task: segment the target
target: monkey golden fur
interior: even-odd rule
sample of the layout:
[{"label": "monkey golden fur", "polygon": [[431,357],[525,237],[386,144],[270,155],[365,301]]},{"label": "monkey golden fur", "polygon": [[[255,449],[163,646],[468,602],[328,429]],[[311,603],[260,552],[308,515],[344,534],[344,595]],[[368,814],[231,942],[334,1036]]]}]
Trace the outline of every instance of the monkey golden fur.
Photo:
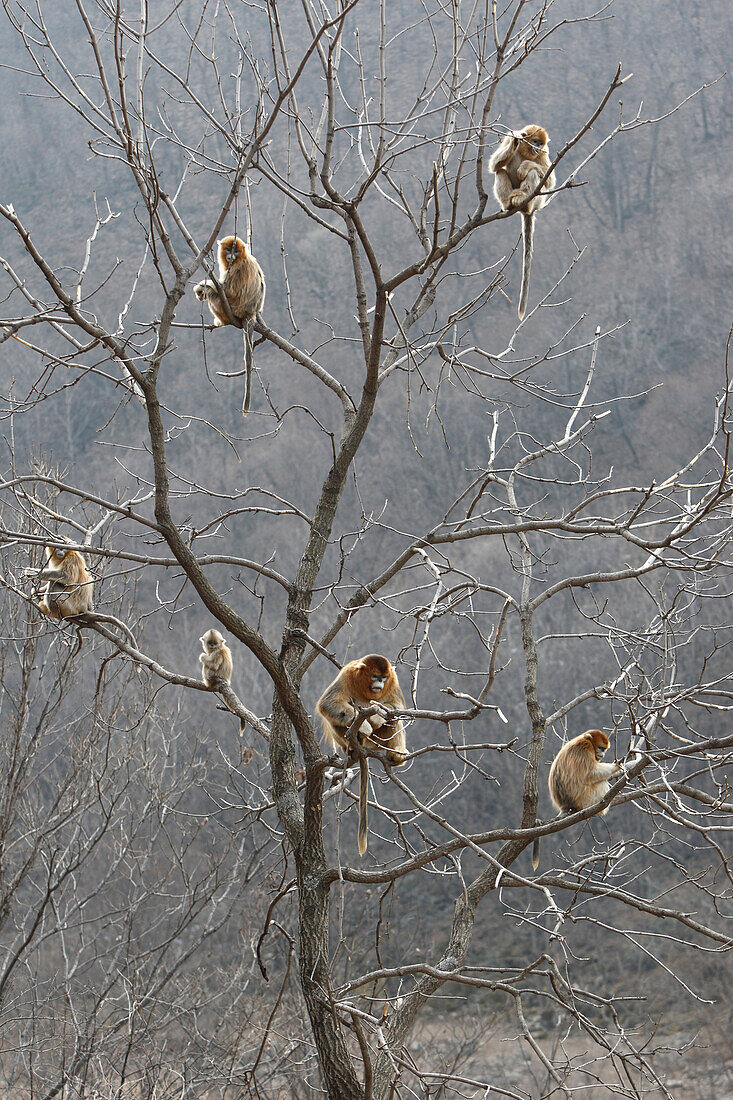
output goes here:
[{"label": "monkey golden fur", "polygon": [[[591,729],[571,740],[562,747],[553,761],[549,775],[549,792],[555,807],[562,813],[571,813],[586,809],[601,800],[609,790],[609,778],[622,771],[620,764],[601,762],[609,747],[609,739],[603,731]],[[605,815],[607,807],[600,812]]]},{"label": "monkey golden fur", "polygon": [[[388,659],[379,654],[371,654],[346,664],[336,678],[323,693],[316,704],[316,710],[322,719],[325,735],[334,747],[345,749],[351,764],[358,755],[360,767],[358,846],[360,854],[364,854],[367,847],[368,760],[364,755],[354,753],[347,739],[348,729],[359,711],[367,708],[376,702],[390,709],[404,709],[405,703],[395,671]],[[402,765],[407,757],[405,734],[402,723],[397,719],[388,720],[381,714],[375,714],[362,722],[357,733],[359,743],[378,750],[385,750],[388,762],[396,766]]]},{"label": "monkey golden fur", "polygon": [[88,625],[95,623],[107,623],[115,626],[125,634],[133,648],[137,649],[136,639],[127,625],[114,616],[95,612],[93,604],[93,579],[87,568],[86,560],[81,552],[65,547],[45,547],[46,562],[40,570],[29,569],[27,573],[33,576],[35,581],[45,581],[42,596],[35,604],[42,613],[57,621],[64,619],[76,619]]},{"label": "monkey golden fur", "polygon": [[495,174],[494,195],[504,210],[522,206],[523,254],[523,271],[518,314],[520,321],[524,316],[528,299],[529,279],[533,248],[534,214],[550,201],[546,191],[551,191],[555,185],[555,173],[550,173],[541,192],[527,201],[550,167],[547,132],[543,127],[532,124],[506,136],[492,155],[489,162],[489,169]]},{"label": "monkey golden fur", "polygon": [[204,651],[198,656],[202,666],[202,679],[207,686],[215,689],[219,680],[230,684],[233,668],[231,652],[224,638],[217,629],[209,629],[200,639]]},{"label": "monkey golden fur", "polygon": [[[623,771],[618,763],[601,763],[610,743],[608,736],[601,730],[591,729],[567,742],[558,752],[551,766],[548,781],[550,797],[559,814],[573,813],[586,809],[600,801],[607,793],[610,787],[609,779]],[[533,844],[532,863],[534,869],[538,867],[540,842],[538,837]],[[599,812],[606,815],[607,807]]]},{"label": "monkey golden fur", "polygon": [[[219,280],[225,292],[233,317],[243,323],[252,323],[263,308],[265,296],[265,281],[261,267],[250,251],[246,243],[239,237],[227,236],[218,243]],[[206,300],[213,316],[215,326],[224,326],[231,323],[218,291],[213,283],[203,280],[193,290],[200,302]]]},{"label": "monkey golden fur", "polygon": [[47,582],[37,606],[44,614],[56,620],[78,616],[93,611],[93,582],[84,557],[79,551],[65,548],[45,547],[46,563],[36,576],[36,580],[43,580]]},{"label": "monkey golden fur", "polygon": [[[243,240],[235,236],[227,236],[218,243],[218,257],[219,279],[232,315],[244,331],[245,393],[242,410],[244,415],[248,412],[251,398],[252,348],[252,327],[264,304],[266,288],[263,271]],[[213,316],[215,327],[224,326],[232,323],[216,286],[210,280],[204,280],[195,285],[194,292],[200,301],[206,301]]]}]

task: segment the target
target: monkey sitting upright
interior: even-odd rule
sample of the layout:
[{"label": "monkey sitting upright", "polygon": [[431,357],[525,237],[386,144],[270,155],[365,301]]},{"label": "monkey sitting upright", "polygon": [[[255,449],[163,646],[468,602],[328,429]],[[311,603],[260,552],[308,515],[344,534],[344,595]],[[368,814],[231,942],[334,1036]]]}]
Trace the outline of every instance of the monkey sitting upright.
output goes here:
[{"label": "monkey sitting upright", "polygon": [[[610,743],[608,736],[601,730],[591,729],[567,742],[558,752],[551,765],[548,782],[550,796],[560,815],[584,810],[598,802],[606,795],[610,787],[609,779],[623,771],[620,763],[601,763]],[[535,870],[539,861],[539,837],[533,845],[532,863]],[[599,812],[605,816],[607,807]]]},{"label": "monkey sitting upright", "polygon": [[86,560],[81,552],[65,547],[45,547],[46,562],[41,569],[27,571],[36,581],[46,581],[42,595],[35,603],[39,610],[54,620],[75,619],[88,624],[92,622],[108,623],[115,626],[125,634],[133,647],[137,650],[137,643],[129,627],[115,616],[94,612],[93,599],[93,579],[87,568]]},{"label": "monkey sitting upright", "polygon": [[[257,315],[263,310],[266,288],[264,276],[261,268],[243,240],[235,236],[227,236],[218,242],[218,258],[219,278],[233,317],[240,322],[244,332],[245,389],[242,411],[244,416],[248,413],[251,399],[252,349],[252,331]],[[210,280],[203,280],[194,287],[194,293],[200,301],[206,301],[213,316],[215,327],[224,326],[232,323],[216,286]]]},{"label": "monkey sitting upright", "polygon": [[[317,701],[316,710],[322,719],[325,734],[334,747],[340,747],[347,751],[349,764],[353,763],[355,755],[347,739],[348,729],[358,712],[377,702],[390,709],[404,709],[405,703],[394,668],[386,657],[375,654],[347,663]],[[362,722],[356,735],[360,744],[386,751],[387,760],[395,766],[401,766],[407,757],[404,727],[398,719],[386,719],[382,714],[374,714]],[[368,758],[359,754],[360,775],[358,845],[360,854],[364,854],[367,848],[368,827],[367,814],[368,790]]]},{"label": "monkey sitting upright", "polygon": [[56,620],[75,617],[93,611],[93,580],[87,568],[84,556],[78,551],[65,548],[46,547],[45,552],[47,560],[43,567],[35,574],[36,580],[46,581],[42,596],[36,605],[43,613]]},{"label": "monkey sitting upright", "polygon": [[233,666],[231,652],[224,638],[217,629],[209,629],[200,639],[204,651],[198,656],[202,666],[202,680],[209,687],[215,690],[219,681],[229,684],[232,676]]},{"label": "monkey sitting upright", "polygon": [[551,165],[547,146],[549,141],[546,129],[537,125],[527,125],[517,132],[508,134],[491,156],[488,167],[495,174],[494,191],[495,196],[505,211],[526,204],[522,210],[523,252],[523,270],[518,313],[520,321],[524,316],[528,298],[530,270],[533,248],[534,214],[550,201],[546,191],[551,191],[555,185],[555,173],[550,173],[540,193],[527,202],[528,197],[537,187]]}]

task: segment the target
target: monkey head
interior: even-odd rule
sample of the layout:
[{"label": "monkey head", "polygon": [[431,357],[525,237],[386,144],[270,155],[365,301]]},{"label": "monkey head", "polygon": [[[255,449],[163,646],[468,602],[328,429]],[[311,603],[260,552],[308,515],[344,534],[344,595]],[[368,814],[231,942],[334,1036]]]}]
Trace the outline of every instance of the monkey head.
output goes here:
[{"label": "monkey head", "polygon": [[73,551],[70,546],[66,546],[56,547],[46,546],[45,549],[49,564],[58,567],[71,555],[78,553],[77,551]]},{"label": "monkey head", "polygon": [[71,552],[69,549],[65,548],[47,547],[46,551],[48,555],[48,564],[56,568],[60,567],[66,558]]},{"label": "monkey head", "polygon": [[601,762],[609,747],[610,743],[608,736],[601,730],[594,729],[586,732],[585,736],[589,746],[593,751],[597,762]]},{"label": "monkey head", "polygon": [[514,133],[514,148],[520,148],[520,154],[525,157],[531,158],[536,157],[538,153],[548,145],[549,138],[547,132],[542,126],[531,124],[524,127],[519,131]]},{"label": "monkey head", "polygon": [[378,654],[370,654],[360,660],[356,672],[360,689],[363,698],[378,698],[390,684],[391,680],[394,676],[394,671],[388,659]]},{"label": "monkey head", "polygon": [[214,629],[210,629],[199,639],[205,652],[212,652],[224,644],[225,640],[218,630]]},{"label": "monkey head", "polygon": [[239,259],[246,258],[248,251],[246,243],[242,239],[231,235],[224,238],[219,241],[219,259],[223,260],[227,269],[233,265]]}]

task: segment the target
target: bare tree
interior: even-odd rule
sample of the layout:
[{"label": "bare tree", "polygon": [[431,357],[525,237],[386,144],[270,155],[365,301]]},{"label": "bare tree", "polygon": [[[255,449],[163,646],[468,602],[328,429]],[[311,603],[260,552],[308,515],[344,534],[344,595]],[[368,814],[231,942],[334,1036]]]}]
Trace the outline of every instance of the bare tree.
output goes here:
[{"label": "bare tree", "polygon": [[[610,140],[661,119],[618,109],[623,69],[594,75],[593,104],[551,148],[557,187],[540,219],[530,312],[517,328],[507,298],[518,288],[517,221],[494,204],[487,154],[502,134],[531,119],[514,117],[508,88],[571,28],[591,30],[607,9],[566,18],[544,0],[392,6],[381,0],[146,5],[129,11],[106,0],[61,15],[18,0],[4,0],[27,87],[70,108],[72,159],[88,151],[94,203],[73,197],[73,234],[59,244],[36,232],[21,196],[6,196],[0,212],[12,235],[4,258],[2,336],[16,376],[2,410],[10,456],[2,481],[2,581],[11,610],[4,681],[11,713],[2,794],[2,986],[18,974],[0,1065],[10,1088],[45,1095],[394,1097],[591,1095],[593,1085],[621,1096],[668,1095],[648,1030],[627,1026],[628,989],[605,981],[609,966],[575,966],[576,934],[640,955],[692,1000],[706,996],[678,958],[717,957],[730,949],[731,868],[724,849],[733,811],[726,780],[733,745],[727,660],[730,574],[729,376],[711,401],[707,437],[667,466],[627,476],[604,430],[617,401],[601,384],[608,327],[579,315],[571,299],[584,254],[561,224],[580,185],[592,189]],[[336,667],[362,652],[388,652],[406,687],[409,765],[398,770],[373,749],[370,857],[355,859],[354,773],[324,751],[311,707]],[[257,389],[244,440],[235,392],[242,338],[211,328],[190,290],[224,231],[252,238],[268,280],[268,306],[256,325]],[[490,1081],[469,1067],[475,1038],[440,1061],[415,1025],[437,992],[489,994],[510,1009],[529,1058],[504,1065]],[[623,773],[592,809],[545,821],[542,770],[566,736],[598,724],[609,730]],[[40,623],[26,573],[45,546],[68,542],[88,556],[98,606],[130,621],[136,644],[103,621]],[[58,415],[99,434],[102,454],[85,460],[24,454],[25,431]],[[198,634],[214,622],[236,643],[234,682],[212,692],[195,674]],[[468,959],[477,920],[490,904],[489,927],[513,917],[520,940],[506,958],[504,937]],[[433,914],[443,945],[410,934],[415,898]],[[543,837],[540,873],[518,857]],[[209,745],[189,728],[193,711],[206,723]]]}]

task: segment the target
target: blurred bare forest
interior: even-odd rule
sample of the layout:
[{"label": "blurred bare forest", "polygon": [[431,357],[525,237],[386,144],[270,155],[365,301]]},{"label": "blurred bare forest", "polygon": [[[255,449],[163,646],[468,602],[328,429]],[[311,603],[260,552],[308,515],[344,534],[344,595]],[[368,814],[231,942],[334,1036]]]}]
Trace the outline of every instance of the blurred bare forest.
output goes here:
[{"label": "blurred bare forest", "polygon": [[[156,1100],[492,1097],[733,1097],[731,965],[731,583],[727,344],[731,325],[733,104],[729,5],[722,0],[470,4],[460,0],[198,2],[26,4],[4,0],[0,36],[3,155],[0,192],[2,681],[0,694],[0,1090],[8,1097]],[[305,721],[338,665],[370,651],[390,656],[407,698],[410,765],[392,774],[373,759],[370,851],[361,863],[356,850],[355,791],[333,760],[327,773]],[[484,208],[473,185],[483,104],[492,96],[483,141],[489,152],[507,129],[537,121],[549,130],[551,157],[580,135],[558,167],[558,194],[537,217],[529,312],[519,329],[520,218],[500,216],[486,168]],[[604,727],[619,761],[641,735],[648,755],[622,786],[608,815],[545,830],[539,873],[529,870],[534,817],[551,822],[547,769],[563,738]],[[250,415],[241,416],[242,366],[241,332],[212,329],[191,289],[213,260],[198,255],[223,211],[221,233],[247,235],[268,279]],[[54,535],[86,547],[98,606],[131,624],[137,649],[104,633],[41,622],[23,575]],[[234,655],[233,698],[199,690],[199,634],[219,624]],[[332,527],[320,546],[315,516],[351,431],[368,405],[363,429],[344,462]],[[505,65],[496,67],[491,18],[511,32]],[[314,992],[303,959],[328,954]],[[107,98],[88,30],[93,27],[110,81]],[[161,469],[177,534],[161,520]],[[179,301],[170,296],[182,269],[197,262]],[[109,135],[110,102],[130,143]],[[331,79],[338,123],[327,146]],[[320,948],[304,944],[317,921],[325,922]],[[399,133],[392,162],[380,148]],[[322,898],[306,895],[317,870]],[[464,902],[472,934],[457,927]],[[146,390],[133,371],[156,373]]]}]

